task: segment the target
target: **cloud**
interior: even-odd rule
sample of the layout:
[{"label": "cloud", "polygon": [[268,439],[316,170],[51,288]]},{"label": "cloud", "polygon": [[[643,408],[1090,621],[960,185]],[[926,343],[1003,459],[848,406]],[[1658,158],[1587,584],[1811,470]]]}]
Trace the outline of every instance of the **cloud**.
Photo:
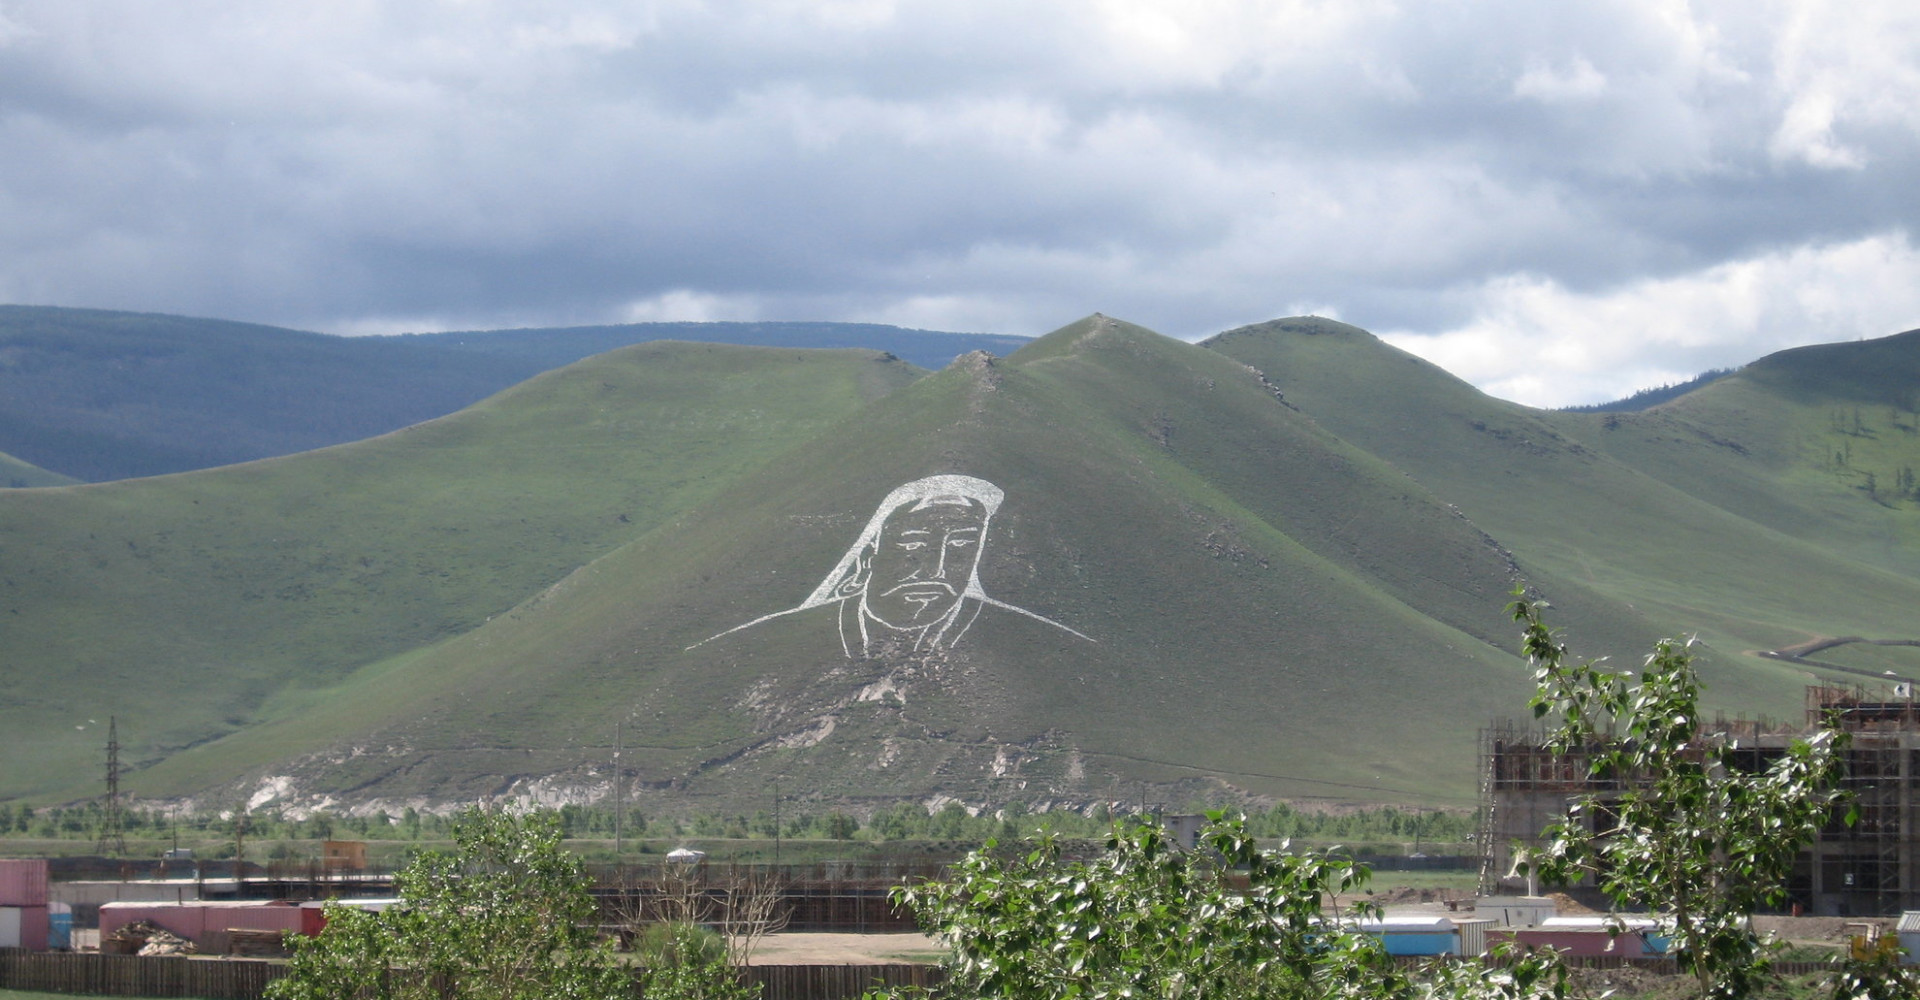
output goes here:
[{"label": "cloud", "polygon": [[1532,62],[1527,69],[1512,85],[1515,97],[1528,98],[1548,103],[1594,98],[1603,94],[1607,84],[1606,77],[1582,56],[1576,56],[1564,67],[1554,67],[1539,61]]},{"label": "cloud", "polygon": [[[1811,3],[1641,0],[1551,8],[1519,0],[1443,5],[1293,0],[977,2],[669,0],[642,2],[181,0],[167,5],[58,0],[0,1],[0,299],[215,315],[354,333],[410,322],[458,328],[679,318],[866,319],[1032,334],[1096,310],[1193,338],[1312,302],[1363,326],[1428,336],[1501,328],[1499,288],[1516,281],[1592,299],[1920,230],[1920,24],[1901,2],[1853,4],[1842,19]],[[1644,356],[1587,355],[1556,362],[1614,366],[1608,379],[1661,368]]]},{"label": "cloud", "polygon": [[681,289],[677,289],[645,300],[628,303],[621,316],[621,322],[634,323],[661,322],[711,322],[749,320],[758,318],[754,303]]},{"label": "cloud", "polygon": [[1707,369],[1737,366],[1772,351],[1808,344],[1857,339],[1863,330],[1883,335],[1920,325],[1920,252],[1903,231],[1843,243],[1769,253],[1673,277],[1635,281],[1604,291],[1579,293],[1538,275],[1514,274],[1491,279],[1462,293],[1470,302],[1471,321],[1432,335],[1395,330],[1383,337],[1500,397],[1537,405],[1567,405],[1621,398],[1640,388],[1681,382]]}]

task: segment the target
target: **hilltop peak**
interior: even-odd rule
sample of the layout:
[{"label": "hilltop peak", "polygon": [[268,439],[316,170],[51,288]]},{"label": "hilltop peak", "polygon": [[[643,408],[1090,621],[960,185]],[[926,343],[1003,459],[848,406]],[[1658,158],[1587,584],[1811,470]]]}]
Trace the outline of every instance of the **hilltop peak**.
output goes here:
[{"label": "hilltop peak", "polygon": [[1174,342],[1170,338],[1144,327],[1095,312],[1088,316],[1059,328],[1029,343],[1007,358],[1010,363],[1018,365],[1051,358],[1073,355],[1092,348],[1113,346],[1124,343]]},{"label": "hilltop peak", "polygon": [[1801,346],[1772,353],[1743,367],[1740,378],[1808,399],[1861,400],[1908,409],[1916,403],[1915,386],[1920,383],[1920,330],[1912,330],[1888,336],[1858,341]]},{"label": "hilltop peak", "polygon": [[1375,342],[1380,341],[1377,336],[1363,328],[1332,319],[1309,315],[1280,318],[1229,330],[1200,342],[1200,346],[1211,347],[1236,339],[1251,337],[1303,336],[1312,337],[1328,337]]}]

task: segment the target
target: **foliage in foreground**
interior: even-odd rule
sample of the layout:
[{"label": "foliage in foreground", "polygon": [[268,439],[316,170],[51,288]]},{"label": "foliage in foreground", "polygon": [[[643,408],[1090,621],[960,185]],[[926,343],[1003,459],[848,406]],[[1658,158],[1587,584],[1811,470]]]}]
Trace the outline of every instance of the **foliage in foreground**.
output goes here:
[{"label": "foliage in foreground", "polygon": [[[1053,841],[1042,838],[1025,853],[1005,854],[990,847],[967,856],[949,880],[902,888],[895,898],[915,910],[928,932],[944,938],[951,947],[949,995],[1016,1000],[1131,998],[1258,1000],[1353,997],[1411,1000],[1427,997],[1531,998],[1563,995],[1564,975],[1554,961],[1528,956],[1497,970],[1436,967],[1415,977],[1397,970],[1377,938],[1357,932],[1351,920],[1378,914],[1367,904],[1345,914],[1325,912],[1336,894],[1362,891],[1370,875],[1366,867],[1327,853],[1288,854],[1260,849],[1242,820],[1213,813],[1199,851],[1180,851],[1154,826],[1116,827],[1102,854],[1091,861],[1064,861]],[[1229,872],[1247,882],[1244,891],[1230,885]]]},{"label": "foliage in foreground", "polygon": [[375,913],[330,904],[326,929],[317,937],[298,940],[288,976],[269,986],[268,1000],[632,1000],[642,989],[649,1000],[749,1000],[758,994],[734,973],[725,948],[704,947],[700,929],[682,923],[668,926],[654,965],[637,971],[627,968],[596,932],[597,910],[579,860],[561,849],[561,826],[552,812],[524,816],[469,810],[454,823],[455,853],[423,853],[396,877],[396,888],[406,903]]},{"label": "foliage in foreground", "polygon": [[406,903],[373,913],[329,904],[325,930],[316,937],[299,941],[287,976],[270,986],[269,1000],[451,1000],[535,1000],[540,997],[573,1000],[624,1000],[633,996],[633,980],[593,929],[596,913],[580,863],[560,848],[559,826],[550,814],[522,816],[471,810],[453,827],[456,853],[426,852],[396,876],[396,888]]},{"label": "foliage in foreground", "polygon": [[1584,754],[1596,785],[1613,789],[1588,793],[1573,805],[1564,819],[1546,830],[1546,848],[1533,863],[1547,881],[1566,885],[1590,875],[1621,910],[1651,907],[1671,940],[1671,951],[1681,969],[1697,978],[1700,996],[1726,1000],[1748,996],[1766,980],[1770,949],[1754,932],[1748,915],[1764,906],[1780,907],[1796,855],[1813,841],[1845,797],[1836,785],[1844,765],[1845,734],[1829,727],[1788,743],[1784,753],[1760,771],[1738,767],[1733,740],[1704,730],[1699,704],[1701,688],[1686,647],[1662,640],[1636,675],[1568,661],[1568,650],[1542,622],[1539,604],[1520,598],[1511,608],[1524,627],[1524,651],[1534,667],[1537,693],[1532,703],[1536,717],[1556,717],[1548,742],[1555,752]]},{"label": "foliage in foreground", "polygon": [[[1322,912],[1332,896],[1365,887],[1367,868],[1328,854],[1289,855],[1259,850],[1244,822],[1212,813],[1201,851],[1176,851],[1154,827],[1116,828],[1101,857],[1066,863],[1052,841],[1044,838],[1024,856],[977,850],[946,881],[905,888],[896,895],[950,945],[951,995],[1006,1000],[1137,998],[1424,1000],[1513,1000],[1568,996],[1568,972],[1553,952],[1497,954],[1491,964],[1440,962],[1410,974],[1394,967],[1377,940],[1358,932],[1349,914]],[[1516,594],[1514,617],[1524,624],[1524,649],[1536,671],[1535,716],[1557,718],[1548,740],[1556,752],[1581,754],[1606,792],[1585,796],[1547,833],[1548,847],[1531,862],[1549,881],[1569,883],[1591,875],[1622,910],[1653,908],[1670,934],[1675,959],[1707,1000],[1751,997],[1768,979],[1768,947],[1755,936],[1747,916],[1762,905],[1779,905],[1794,858],[1839,807],[1845,736],[1828,728],[1796,741],[1764,769],[1741,770],[1731,741],[1701,729],[1700,685],[1685,648],[1662,641],[1637,675],[1573,663],[1540,616],[1540,605]],[[1832,1000],[1890,1000],[1920,995],[1913,973],[1881,954],[1845,964],[1827,984]],[[1229,888],[1227,873],[1246,877],[1245,892]]]}]

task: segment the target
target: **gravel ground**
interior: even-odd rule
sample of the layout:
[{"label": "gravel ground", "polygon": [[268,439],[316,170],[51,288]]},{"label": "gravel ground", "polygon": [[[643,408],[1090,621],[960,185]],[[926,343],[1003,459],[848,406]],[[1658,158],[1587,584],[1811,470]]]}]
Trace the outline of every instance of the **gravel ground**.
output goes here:
[{"label": "gravel ground", "polygon": [[893,934],[782,933],[769,936],[758,943],[750,957],[750,965],[856,965],[902,963],[935,963],[944,952],[928,935],[916,933]]}]

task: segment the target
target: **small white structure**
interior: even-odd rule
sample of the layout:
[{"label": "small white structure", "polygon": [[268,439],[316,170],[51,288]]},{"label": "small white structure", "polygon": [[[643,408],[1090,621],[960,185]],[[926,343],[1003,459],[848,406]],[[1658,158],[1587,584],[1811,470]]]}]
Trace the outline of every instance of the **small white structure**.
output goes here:
[{"label": "small white structure", "polygon": [[1468,957],[1477,957],[1487,953],[1486,933],[1489,928],[1498,927],[1496,920],[1480,917],[1463,918],[1454,916],[1453,920],[1459,939],[1459,954]]},{"label": "small white structure", "polygon": [[1899,944],[1904,951],[1900,963],[1910,965],[1920,964],[1920,911],[1904,911],[1896,926]]},{"label": "small white structure", "polygon": [[1539,896],[1491,896],[1479,898],[1475,904],[1475,914],[1479,917],[1492,919],[1498,928],[1534,928],[1557,915],[1557,905],[1551,897]]},{"label": "small white structure", "polygon": [[679,847],[665,855],[667,862],[683,864],[697,864],[705,859],[708,855],[704,852],[684,847]]}]

